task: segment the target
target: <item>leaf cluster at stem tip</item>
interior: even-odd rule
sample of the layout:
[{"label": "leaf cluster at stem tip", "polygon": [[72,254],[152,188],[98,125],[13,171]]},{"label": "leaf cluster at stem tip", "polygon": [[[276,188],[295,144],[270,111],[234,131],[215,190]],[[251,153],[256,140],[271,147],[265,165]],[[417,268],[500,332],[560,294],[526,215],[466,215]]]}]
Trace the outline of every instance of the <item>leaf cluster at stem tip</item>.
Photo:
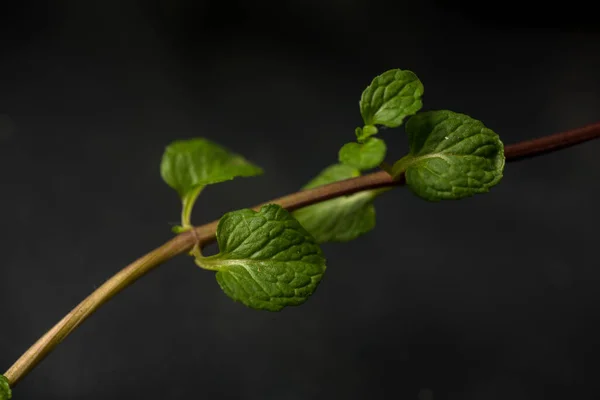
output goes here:
[{"label": "leaf cluster at stem tip", "polygon": [[[414,72],[393,68],[374,78],[361,95],[359,106],[364,125],[355,129],[356,141],[343,144],[338,154],[338,163],[330,165],[303,187],[309,189],[360,176],[363,171],[380,167],[396,178],[404,175],[411,192],[426,200],[433,201],[458,199],[486,192],[501,180],[504,166],[504,147],[497,134],[477,120],[466,115],[447,110],[419,112],[422,107],[423,85]],[[216,280],[224,292],[234,300],[256,309],[274,311],[304,303],[316,289],[326,269],[325,262],[319,244],[327,242],[343,242],[353,240],[375,228],[374,200],[387,189],[365,191],[324,201],[289,213],[278,205],[270,204],[257,211],[245,209],[227,213],[220,219],[216,235],[220,253],[205,258],[197,245],[191,253],[199,267],[216,272]],[[182,203],[181,225],[174,228],[178,232],[192,229],[191,212],[196,199],[206,186],[235,178],[259,175],[262,169],[238,155],[204,138],[175,141],[166,148],[161,164],[161,174],[166,183],[177,191]],[[385,161],[387,146],[383,139],[376,137],[381,127],[398,128],[405,122],[410,152],[390,166]]]},{"label": "leaf cluster at stem tip", "polygon": [[[423,85],[417,76],[411,71],[394,69],[377,76],[363,92],[359,104],[364,126],[356,128],[356,141],[344,144],[337,155],[339,163],[328,167],[303,188],[307,189],[342,180],[360,176],[362,172],[379,166],[396,178],[406,174],[407,184],[413,193],[426,200],[433,201],[458,199],[485,192],[500,181],[504,164],[503,145],[498,136],[479,121],[465,115],[446,110],[418,113],[422,107]],[[326,201],[294,212],[295,216],[315,237],[318,242],[342,242],[352,240],[375,228],[375,209],[372,201],[386,190],[371,190]],[[389,167],[385,162],[387,147],[383,139],[373,137],[379,133],[379,125],[388,128],[399,128],[405,120],[409,139],[410,153]]]},{"label": "leaf cluster at stem tip", "polygon": [[[303,188],[308,189],[346,179],[357,177],[363,172],[383,165],[387,151],[387,145],[383,139],[375,137],[379,132],[378,126],[393,128],[400,126],[405,118],[416,113],[422,106],[423,85],[413,72],[394,68],[374,78],[369,86],[362,93],[359,104],[364,126],[355,128],[356,141],[344,144],[338,152],[338,164],[330,165]],[[373,203],[376,197],[387,190],[371,190],[330,200],[294,212],[295,217],[305,226],[318,242],[343,242],[352,240],[372,230],[375,225],[375,209]]]},{"label": "leaf cluster at stem tip", "polygon": [[385,143],[382,139],[371,137],[379,133],[378,125],[393,128],[400,126],[405,118],[416,113],[422,106],[423,84],[413,72],[405,70],[394,69],[377,76],[363,92],[359,104],[364,126],[355,128],[356,142],[347,143],[340,149],[338,158],[340,163],[352,166],[362,171],[377,167],[385,160],[387,148]]}]

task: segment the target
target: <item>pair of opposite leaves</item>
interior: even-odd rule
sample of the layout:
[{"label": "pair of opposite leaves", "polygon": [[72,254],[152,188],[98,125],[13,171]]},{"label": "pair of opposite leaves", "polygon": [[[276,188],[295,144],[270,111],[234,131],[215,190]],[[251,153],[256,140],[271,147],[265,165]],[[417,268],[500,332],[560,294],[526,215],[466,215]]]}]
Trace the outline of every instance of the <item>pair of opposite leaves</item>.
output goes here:
[{"label": "pair of opposite leaves", "polygon": [[[398,176],[404,173],[408,187],[419,197],[432,201],[462,198],[487,191],[501,180],[504,163],[503,145],[498,136],[479,121],[466,115],[445,110],[416,113],[422,106],[423,85],[411,71],[391,70],[375,78],[361,96],[360,107],[365,126],[356,130],[357,142],[344,145],[339,153],[339,163],[327,168],[303,188],[307,189],[359,176],[362,171],[375,167],[383,161],[387,149],[383,140],[371,136],[378,133],[377,125],[393,128],[400,126],[406,117],[411,116],[404,127],[409,137],[410,153],[393,164],[392,175]],[[196,263],[203,268],[215,271],[218,283],[228,296],[252,308],[277,311],[287,306],[302,304],[315,290],[325,271],[325,261],[318,243],[349,241],[373,229],[375,224],[375,212],[373,201],[383,190],[370,190],[330,200],[298,210],[291,214],[277,205],[267,205],[257,212],[247,209],[227,213],[220,220],[216,234],[220,252],[210,258],[196,254]],[[260,175],[262,169],[209,140],[199,138],[175,142],[167,147],[161,163],[161,174],[166,183],[177,191],[182,201],[182,225],[178,231],[191,228],[190,215],[195,200],[205,186],[239,177]]]}]

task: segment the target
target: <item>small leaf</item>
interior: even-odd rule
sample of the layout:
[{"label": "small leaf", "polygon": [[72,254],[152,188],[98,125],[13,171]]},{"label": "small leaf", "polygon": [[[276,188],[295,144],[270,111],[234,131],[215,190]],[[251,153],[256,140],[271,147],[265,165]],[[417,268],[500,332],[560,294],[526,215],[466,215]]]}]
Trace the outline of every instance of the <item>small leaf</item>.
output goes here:
[{"label": "small leaf", "polygon": [[236,177],[247,177],[262,174],[262,169],[245,160],[242,156],[236,154],[215,143],[203,138],[175,141],[166,148],[161,164],[161,174],[165,182],[171,187],[176,190],[182,199],[189,193],[199,187],[230,180]]},{"label": "small leaf", "polygon": [[161,174],[165,182],[177,191],[182,201],[181,225],[173,228],[174,233],[182,232],[192,228],[191,215],[194,204],[198,196],[206,185],[222,182],[238,177],[246,177],[262,174],[262,169],[250,163],[241,156],[231,152],[215,143],[202,138],[175,141],[166,148],[161,163]]},{"label": "small leaf", "polygon": [[383,125],[391,128],[400,126],[405,117],[415,114],[422,106],[422,102],[421,98],[424,92],[424,88],[421,82],[413,72],[406,70],[394,69],[386,72],[376,77],[363,93],[360,102],[360,106],[361,114],[366,125]]},{"label": "small leaf", "polygon": [[7,400],[11,399],[12,395],[11,389],[7,378],[2,375],[0,375],[0,400]]},{"label": "small leaf", "polygon": [[405,172],[406,181],[411,190],[420,197],[432,201],[463,198],[488,191],[501,180],[505,161],[503,145],[497,134],[483,125],[483,123],[468,116],[450,111],[444,110],[424,112],[413,116],[407,121],[406,128],[409,137],[410,153],[396,163],[393,168],[393,176]]},{"label": "small leaf", "polygon": [[378,129],[376,126],[370,125],[366,125],[362,128],[358,127],[355,130],[355,132],[358,142],[361,143],[367,140],[369,137],[374,135],[378,133]]},{"label": "small leaf", "polygon": [[360,170],[367,170],[377,167],[385,158],[387,148],[385,143],[383,140],[376,138],[369,138],[362,144],[353,142],[345,144],[339,151],[339,161],[344,164],[352,166]]},{"label": "small leaf", "polygon": [[[375,225],[375,209],[372,203],[381,190],[370,190],[329,200],[297,210],[293,214],[312,235],[318,243],[333,242],[344,242],[352,240],[372,230]],[[335,182],[360,176],[360,172],[356,168],[342,164],[336,164],[327,168],[303,188],[309,189]]]},{"label": "small leaf", "polygon": [[313,238],[289,212],[277,205],[264,205],[259,212],[247,209],[227,213],[220,219],[216,235],[220,251],[217,255],[206,257],[197,257],[196,261],[202,268],[217,271],[216,278],[223,291],[231,298],[252,308],[273,311],[278,311],[287,306],[296,306],[304,303],[316,289],[326,269],[325,261],[320,248]]}]

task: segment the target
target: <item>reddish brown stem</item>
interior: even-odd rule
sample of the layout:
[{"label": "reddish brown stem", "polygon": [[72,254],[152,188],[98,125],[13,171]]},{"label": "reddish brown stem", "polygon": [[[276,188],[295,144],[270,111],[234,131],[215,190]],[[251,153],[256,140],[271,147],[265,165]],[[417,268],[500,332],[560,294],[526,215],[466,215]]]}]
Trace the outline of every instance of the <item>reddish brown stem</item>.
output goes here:
[{"label": "reddish brown stem", "polygon": [[577,145],[581,143],[595,139],[600,137],[600,122],[587,125],[586,126],[555,134],[517,143],[506,147],[505,152],[506,159],[510,161],[515,161],[535,157]]},{"label": "reddish brown stem", "polygon": [[[22,355],[4,375],[13,387],[65,338],[96,310],[115,295],[161,264],[177,255],[189,251],[196,243],[202,246],[214,241],[218,221],[212,222],[183,233],[132,263],[107,281],[75,308]],[[395,181],[385,170],[358,177],[295,193],[266,202],[278,204],[290,211],[333,198],[366,190],[404,184],[403,176]],[[514,161],[537,156],[576,145],[600,137],[600,122],[583,127],[540,138],[506,146],[505,154],[508,161]],[[253,208],[259,209],[262,204]]]}]

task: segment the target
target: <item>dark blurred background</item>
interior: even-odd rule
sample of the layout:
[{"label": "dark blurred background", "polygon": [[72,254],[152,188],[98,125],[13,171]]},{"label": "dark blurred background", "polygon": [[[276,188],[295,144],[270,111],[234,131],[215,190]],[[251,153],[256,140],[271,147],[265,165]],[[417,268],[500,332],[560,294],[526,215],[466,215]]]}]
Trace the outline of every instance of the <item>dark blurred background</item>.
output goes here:
[{"label": "dark blurred background", "polygon": [[[204,136],[246,156],[266,170],[264,177],[239,179],[207,189],[195,207],[194,223],[210,221],[225,213],[295,191],[337,158],[338,147],[354,138],[354,128],[361,123],[357,100],[372,78],[390,68],[413,69],[425,84],[425,109],[448,109],[469,114],[499,133],[506,144],[589,124],[600,119],[600,35],[591,6],[579,0],[565,3],[398,1],[370,0],[218,1],[37,1],[4,2],[0,7],[0,236],[0,374],[40,336],[88,294],[126,264],[172,237],[169,228],[179,220],[178,196],[160,180],[158,165],[165,146],[176,139]],[[421,201],[405,190],[394,190],[377,200],[378,229],[352,243],[324,245],[329,269],[318,291],[305,305],[275,313],[252,311],[223,295],[210,272],[199,270],[188,257],[172,260],[112,300],[63,343],[15,389],[14,399],[455,399],[598,399],[600,312],[598,234],[600,191],[600,140],[540,158],[507,165],[503,182],[489,194],[457,202],[434,204]],[[393,161],[408,149],[402,129],[383,131]]]}]

